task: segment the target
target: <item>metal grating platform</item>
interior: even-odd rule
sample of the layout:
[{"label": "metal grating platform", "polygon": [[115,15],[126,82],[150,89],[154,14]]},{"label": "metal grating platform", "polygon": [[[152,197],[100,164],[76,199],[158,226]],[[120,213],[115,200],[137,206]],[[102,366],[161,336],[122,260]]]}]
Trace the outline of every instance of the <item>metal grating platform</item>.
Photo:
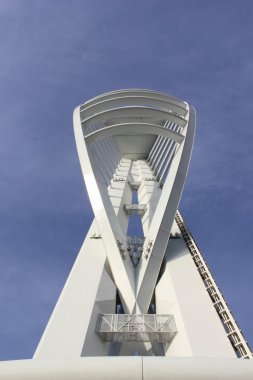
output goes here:
[{"label": "metal grating platform", "polygon": [[146,209],[147,208],[145,204],[124,204],[123,209],[124,207],[125,212],[129,215],[143,215],[145,213]]},{"label": "metal grating platform", "polygon": [[96,331],[104,341],[115,342],[133,341],[148,342],[171,342],[176,334],[177,332],[175,322],[173,315],[142,314],[100,314],[98,319]]}]

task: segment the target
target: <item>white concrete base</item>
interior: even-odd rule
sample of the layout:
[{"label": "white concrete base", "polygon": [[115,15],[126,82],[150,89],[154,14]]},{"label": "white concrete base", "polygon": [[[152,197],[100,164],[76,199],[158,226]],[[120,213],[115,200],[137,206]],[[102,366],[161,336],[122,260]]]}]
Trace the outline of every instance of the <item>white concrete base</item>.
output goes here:
[{"label": "white concrete base", "polygon": [[253,376],[253,360],[241,359],[215,358],[190,358],[140,357],[91,357],[72,359],[37,359],[13,361],[0,362],[0,380],[101,380],[111,380],[115,379],[120,380],[223,380],[252,380]]}]

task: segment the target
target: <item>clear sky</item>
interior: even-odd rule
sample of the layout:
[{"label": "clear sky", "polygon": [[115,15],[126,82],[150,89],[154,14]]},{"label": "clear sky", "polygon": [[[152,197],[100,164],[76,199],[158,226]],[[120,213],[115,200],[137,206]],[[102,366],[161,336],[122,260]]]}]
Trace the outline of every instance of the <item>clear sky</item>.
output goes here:
[{"label": "clear sky", "polygon": [[116,89],[135,87],[153,89],[174,95],[194,105],[197,111],[197,134],[188,178],[181,202],[180,209],[198,244],[218,284],[247,339],[253,348],[253,309],[252,302],[253,280],[253,204],[252,199],[253,177],[253,0],[187,0],[183,1],[155,0],[0,0],[0,7],[0,206],[0,359],[30,358],[33,353],[92,220],[92,212],[86,193],[79,165],[72,128],[72,112],[75,106],[98,94]]}]

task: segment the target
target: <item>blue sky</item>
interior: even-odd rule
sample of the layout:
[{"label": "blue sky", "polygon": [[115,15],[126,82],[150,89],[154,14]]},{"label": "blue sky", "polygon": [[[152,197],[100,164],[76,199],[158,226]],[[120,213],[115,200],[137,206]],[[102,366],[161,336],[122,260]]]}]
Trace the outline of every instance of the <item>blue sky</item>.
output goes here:
[{"label": "blue sky", "polygon": [[0,198],[0,360],[32,357],[34,351],[92,220],[92,212],[84,186],[75,146],[72,124],[72,112],[75,106],[98,94],[115,89],[134,87],[148,88],[168,93],[192,103],[197,111],[197,134],[189,173],[180,208],[218,284],[247,339],[253,348],[252,303],[253,269],[253,204],[252,199],[253,177],[253,106],[253,2],[249,0],[226,1],[114,0],[101,1],[95,0],[0,0]]}]

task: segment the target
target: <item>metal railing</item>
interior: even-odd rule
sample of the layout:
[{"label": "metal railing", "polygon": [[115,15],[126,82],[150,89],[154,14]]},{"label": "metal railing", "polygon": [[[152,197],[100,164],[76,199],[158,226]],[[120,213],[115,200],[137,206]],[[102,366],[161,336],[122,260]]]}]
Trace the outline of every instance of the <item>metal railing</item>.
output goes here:
[{"label": "metal railing", "polygon": [[99,314],[96,331],[104,341],[115,342],[133,341],[138,342],[171,342],[177,333],[175,321],[173,315],[142,314]]}]

